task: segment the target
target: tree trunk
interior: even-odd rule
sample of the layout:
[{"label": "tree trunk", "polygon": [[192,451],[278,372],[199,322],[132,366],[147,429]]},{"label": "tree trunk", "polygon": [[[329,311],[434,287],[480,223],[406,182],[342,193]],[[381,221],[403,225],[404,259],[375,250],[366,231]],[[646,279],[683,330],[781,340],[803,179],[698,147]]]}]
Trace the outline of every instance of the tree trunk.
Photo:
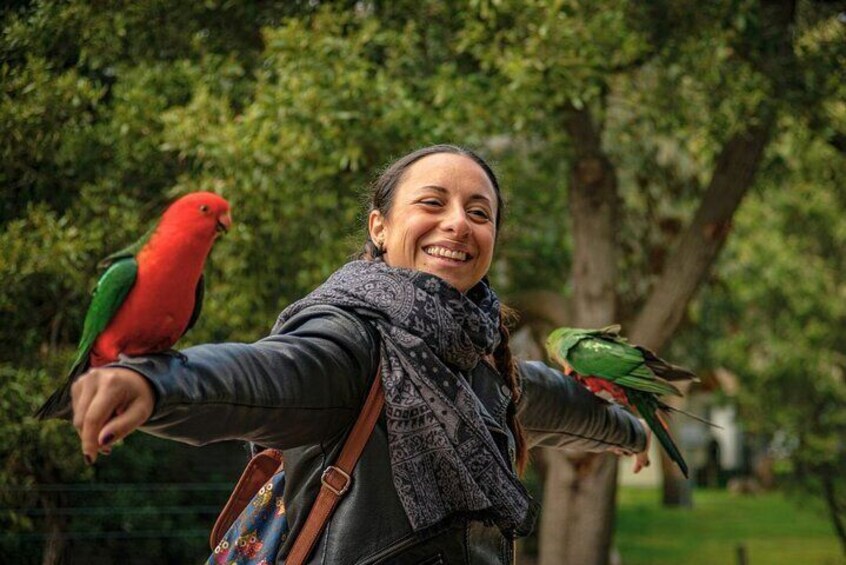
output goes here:
[{"label": "tree trunk", "polygon": [[[775,105],[763,103],[748,129],[730,138],[723,147],[715,165],[714,173],[694,219],[680,239],[661,276],[635,321],[629,336],[632,341],[659,352],[677,329],[687,306],[714,263],[730,230],[731,220],[742,200],[752,186],[776,121]],[[761,14],[765,31],[763,44],[756,47],[763,51],[757,54],[760,69],[772,82],[776,98],[786,88],[785,77],[797,75],[784,70],[796,66],[791,40],[791,27],[795,18],[796,0],[761,0]],[[665,504],[689,506],[691,489],[681,474],[662,451],[662,467],[664,471],[663,498]],[[677,405],[678,399],[667,399],[670,405]]]},{"label": "tree trunk", "polygon": [[[618,204],[616,176],[613,167],[601,150],[599,134],[588,111],[570,109],[565,124],[576,146],[576,157],[570,181],[570,213],[574,238],[572,315],[571,323],[576,326],[600,327],[615,320],[617,248],[615,234]],[[599,456],[592,454],[571,458],[560,452],[546,452],[547,471],[540,531],[540,564],[605,565],[609,557],[613,531],[616,484],[616,459],[607,455]]]},{"label": "tree trunk", "polygon": [[616,506],[617,458],[610,455],[587,454],[577,457],[552,449],[543,449],[543,456],[547,468],[542,506],[543,518],[540,530],[541,546],[538,565],[578,564],[583,565],[606,565],[609,560]]},{"label": "tree trunk", "polygon": [[831,474],[824,471],[822,481],[824,498],[835,529],[835,532],[840,542],[843,554],[846,556],[846,525],[843,520],[843,510],[838,501],[834,479]]},{"label": "tree trunk", "polygon": [[48,493],[43,494],[40,498],[41,503],[45,511],[46,539],[42,559],[42,565],[60,565],[63,561],[63,556],[67,543],[66,535],[67,525],[67,519],[57,512],[57,508],[63,506],[62,501],[62,497],[57,493]]},{"label": "tree trunk", "polygon": [[[632,341],[659,351],[677,329],[686,307],[713,264],[728,234],[731,219],[742,199],[752,185],[770,135],[772,119],[765,119],[760,125],[730,139],[723,148],[710,183],[695,218],[682,236],[664,271],[629,333]],[[601,150],[597,132],[587,111],[572,112],[567,128],[579,147],[571,181],[570,200],[574,244],[572,324],[581,327],[599,327],[615,322],[617,248],[614,231],[618,204],[614,169]],[[607,563],[611,547],[616,485],[616,461],[610,456],[584,456],[609,463],[586,463],[583,457],[574,463],[563,455],[546,456],[547,469],[540,543],[541,563]],[[662,454],[664,474],[664,502],[670,505],[691,505],[690,486]],[[568,484],[568,496],[551,491]]]}]

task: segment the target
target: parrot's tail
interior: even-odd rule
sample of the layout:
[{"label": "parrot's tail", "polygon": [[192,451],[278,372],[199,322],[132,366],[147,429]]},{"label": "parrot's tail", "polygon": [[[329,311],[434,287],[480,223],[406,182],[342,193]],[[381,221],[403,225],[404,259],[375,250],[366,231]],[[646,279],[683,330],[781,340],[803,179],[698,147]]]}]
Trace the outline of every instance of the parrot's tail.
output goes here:
[{"label": "parrot's tail", "polygon": [[38,420],[45,420],[55,418],[69,419],[71,412],[70,386],[66,383],[52,394],[42,406],[38,409],[34,415]]},{"label": "parrot's tail", "polygon": [[697,421],[698,421],[710,427],[718,429],[723,429],[723,427],[701,417],[681,409],[676,408],[666,404],[662,402],[659,402],[658,408],[667,412],[678,413]]},{"label": "parrot's tail", "polygon": [[693,372],[686,368],[669,363],[656,355],[650,350],[641,346],[636,346],[639,351],[643,354],[646,365],[651,369],[654,374],[667,381],[675,382],[684,381],[699,382],[699,378]]},{"label": "parrot's tail", "polygon": [[680,451],[676,445],[670,434],[668,425],[658,412],[658,405],[654,398],[641,398],[636,399],[635,404],[641,417],[645,420],[647,424],[672,461],[678,465],[686,479],[689,477],[689,471],[686,463]]},{"label": "parrot's tail", "polygon": [[45,420],[54,418],[70,420],[72,416],[71,391],[71,386],[73,382],[89,368],[88,362],[77,362],[71,369],[60,388],[58,388],[34,414],[35,418],[41,420]]}]

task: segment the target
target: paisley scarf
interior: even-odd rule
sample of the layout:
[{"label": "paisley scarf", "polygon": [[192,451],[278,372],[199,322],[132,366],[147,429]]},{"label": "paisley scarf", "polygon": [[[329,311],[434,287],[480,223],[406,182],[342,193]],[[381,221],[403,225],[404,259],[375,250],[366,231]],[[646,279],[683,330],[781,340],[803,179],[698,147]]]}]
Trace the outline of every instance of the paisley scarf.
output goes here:
[{"label": "paisley scarf", "polygon": [[528,534],[535,523],[537,507],[497,447],[482,418],[480,402],[459,371],[471,371],[483,356],[493,352],[499,342],[500,302],[486,283],[481,282],[464,294],[436,276],[423,272],[391,267],[380,261],[351,261],[332,275],[326,282],[303,299],[284,309],[273,330],[309,306],[328,304],[356,313],[374,325],[381,338],[381,375],[385,396],[385,409],[393,482],[406,514],[415,532],[457,517],[465,517],[496,525],[509,538]]}]

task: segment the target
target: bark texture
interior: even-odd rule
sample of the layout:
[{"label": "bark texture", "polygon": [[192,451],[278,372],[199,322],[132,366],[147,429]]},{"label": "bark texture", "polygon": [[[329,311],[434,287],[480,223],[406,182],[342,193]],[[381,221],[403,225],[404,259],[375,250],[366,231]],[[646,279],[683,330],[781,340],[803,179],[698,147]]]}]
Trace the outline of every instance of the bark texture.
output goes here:
[{"label": "bark texture", "polygon": [[[618,210],[617,181],[614,168],[601,150],[600,135],[588,110],[570,109],[565,122],[568,132],[576,144],[576,159],[571,173],[569,199],[574,241],[574,251],[572,276],[573,292],[570,324],[582,327],[601,327],[615,320],[617,261],[616,229]],[[616,459],[612,456],[587,454],[578,456],[547,450],[544,455],[546,474],[540,532],[540,565],[603,565],[608,562],[613,531],[616,485]]]}]

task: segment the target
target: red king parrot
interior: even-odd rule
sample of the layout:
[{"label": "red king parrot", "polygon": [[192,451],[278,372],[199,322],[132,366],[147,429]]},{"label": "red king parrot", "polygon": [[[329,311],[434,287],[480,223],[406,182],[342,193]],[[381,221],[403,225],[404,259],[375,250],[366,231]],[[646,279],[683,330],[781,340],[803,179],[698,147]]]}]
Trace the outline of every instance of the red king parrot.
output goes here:
[{"label": "red king parrot", "polygon": [[626,339],[619,335],[620,326],[616,325],[597,330],[566,328],[555,329],[547,339],[546,345],[549,356],[564,368],[565,373],[575,378],[596,394],[608,393],[615,401],[633,411],[643,418],[670,457],[687,477],[688,468],[670,433],[662,412],[679,411],[659,400],[658,396],[666,394],[681,396],[680,390],[668,381],[697,381],[696,376],[689,370],[667,363],[645,348],[629,344]]},{"label": "red king parrot", "polygon": [[203,266],[217,236],[230,228],[231,221],[229,204],[224,198],[209,192],[195,192],[181,197],[169,206],[156,226],[137,242],[103,260],[99,266],[106,268],[95,288],[86,316],[76,358],[64,383],[35,414],[40,419],[68,417],[70,413],[70,387],[74,380],[90,368],[117,361],[120,356],[131,356],[170,350],[180,337],[193,326],[200,314],[204,293]]}]

